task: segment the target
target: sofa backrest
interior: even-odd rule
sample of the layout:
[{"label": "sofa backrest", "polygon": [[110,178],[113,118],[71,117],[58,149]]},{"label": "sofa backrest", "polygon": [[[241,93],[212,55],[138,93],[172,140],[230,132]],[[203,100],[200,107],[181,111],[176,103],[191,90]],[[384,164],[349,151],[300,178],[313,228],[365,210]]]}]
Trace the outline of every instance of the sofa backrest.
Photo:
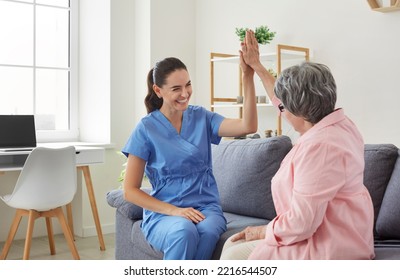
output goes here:
[{"label": "sofa backrest", "polygon": [[[364,184],[370,192],[374,207],[374,220],[376,224],[376,221],[381,208],[383,199],[398,156],[398,149],[395,145],[389,144],[366,144],[364,150],[365,161],[364,176]],[[377,236],[376,230],[374,235]]]},{"label": "sofa backrest", "polygon": [[376,231],[379,239],[400,239],[400,154],[398,153],[397,159],[383,198],[378,216],[376,222]]},{"label": "sofa backrest", "polygon": [[[292,146],[291,140],[286,136],[279,136],[270,138],[241,140],[235,141],[226,140],[212,147],[213,163],[213,170],[220,194],[222,207],[225,212],[268,219],[273,219],[276,215],[271,193],[271,179],[279,168],[281,162]],[[398,232],[393,235],[400,237],[400,202],[400,162],[398,148],[392,144],[366,144],[364,150],[365,161],[364,178],[364,183],[371,195],[374,208],[374,217],[375,225],[380,214],[380,217],[375,232],[376,237],[387,237],[393,234],[392,227],[396,227]]]},{"label": "sofa backrest", "polygon": [[289,137],[285,136],[278,136],[278,137],[238,140],[224,140],[218,145],[212,145],[213,168],[213,172],[216,179],[221,199],[221,204],[224,211],[241,215],[263,218],[269,220],[273,219],[276,215],[275,209],[271,193],[271,180],[279,168],[281,162],[292,147],[292,143]]}]

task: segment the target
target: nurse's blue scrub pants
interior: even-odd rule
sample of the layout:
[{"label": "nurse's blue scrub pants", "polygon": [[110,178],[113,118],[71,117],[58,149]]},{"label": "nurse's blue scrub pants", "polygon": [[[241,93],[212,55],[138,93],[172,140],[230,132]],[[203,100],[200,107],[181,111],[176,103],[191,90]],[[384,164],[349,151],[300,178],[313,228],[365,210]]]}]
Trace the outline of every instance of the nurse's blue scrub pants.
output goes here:
[{"label": "nurse's blue scrub pants", "polygon": [[201,212],[207,217],[201,222],[196,224],[186,218],[175,216],[164,216],[153,228],[150,234],[148,234],[147,239],[153,247],[163,252],[165,260],[195,260],[210,259],[221,234],[226,231],[226,223],[225,218],[221,214],[210,211],[203,211]]}]

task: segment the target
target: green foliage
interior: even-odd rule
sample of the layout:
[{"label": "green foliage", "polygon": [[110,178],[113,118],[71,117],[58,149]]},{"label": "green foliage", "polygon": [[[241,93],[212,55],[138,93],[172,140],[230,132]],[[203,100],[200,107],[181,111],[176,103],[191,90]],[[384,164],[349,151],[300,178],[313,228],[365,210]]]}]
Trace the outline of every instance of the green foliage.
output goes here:
[{"label": "green foliage", "polygon": [[[260,26],[255,28],[254,32],[258,43],[263,45],[267,44],[271,41],[272,41],[276,34],[276,32],[270,31],[268,27],[265,24],[264,26]],[[242,43],[245,37],[246,31],[248,28],[236,28],[235,34],[239,36],[239,39]]]},{"label": "green foliage", "polygon": [[125,176],[126,170],[126,164],[127,164],[125,155],[122,152],[118,151],[117,150],[117,154],[121,156],[121,157],[125,159],[125,161],[122,166],[123,167],[117,180],[120,184],[121,183],[119,187],[120,189],[124,188],[122,186]]},{"label": "green foliage", "polygon": [[118,182],[123,182],[125,177],[126,169],[126,163],[124,163],[123,166],[124,168],[122,169],[118,178]]},{"label": "green foliage", "polygon": [[[122,168],[123,167],[117,180],[117,181],[122,184],[118,187],[121,189],[123,188],[123,182],[125,178],[126,171],[126,167],[127,163],[126,161],[122,164]],[[124,154],[122,152],[118,151],[117,152],[118,156],[119,155],[126,160],[126,158]],[[147,180],[147,177],[144,173],[144,179]]]},{"label": "green foliage", "polygon": [[277,74],[272,68],[268,68],[270,69],[267,69],[270,74],[275,78],[277,78],[278,75]]}]

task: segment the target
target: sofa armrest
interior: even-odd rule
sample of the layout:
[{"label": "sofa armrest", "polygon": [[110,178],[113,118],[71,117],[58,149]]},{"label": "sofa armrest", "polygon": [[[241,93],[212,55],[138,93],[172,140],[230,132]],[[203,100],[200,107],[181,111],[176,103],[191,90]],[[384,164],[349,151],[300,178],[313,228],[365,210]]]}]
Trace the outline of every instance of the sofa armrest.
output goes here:
[{"label": "sofa armrest", "polygon": [[[116,208],[118,212],[119,212],[124,216],[132,220],[138,220],[142,219],[143,215],[143,208],[127,201],[124,199],[123,190],[119,189],[114,189],[116,190],[109,191],[106,196],[108,204],[112,207]],[[142,189],[146,192],[148,193],[152,190],[148,189]]]}]

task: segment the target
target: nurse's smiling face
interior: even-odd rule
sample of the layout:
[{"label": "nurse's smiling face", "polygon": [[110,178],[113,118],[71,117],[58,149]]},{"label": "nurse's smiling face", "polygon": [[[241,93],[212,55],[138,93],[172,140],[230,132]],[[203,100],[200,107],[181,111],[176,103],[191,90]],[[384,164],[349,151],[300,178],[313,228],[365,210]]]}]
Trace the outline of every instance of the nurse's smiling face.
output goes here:
[{"label": "nurse's smiling face", "polygon": [[156,93],[158,97],[163,98],[163,103],[161,111],[167,110],[168,111],[183,111],[187,109],[192,92],[192,87],[190,77],[188,72],[184,69],[180,69],[173,72],[167,77],[166,82],[161,88],[156,85],[153,86],[153,88]]}]

